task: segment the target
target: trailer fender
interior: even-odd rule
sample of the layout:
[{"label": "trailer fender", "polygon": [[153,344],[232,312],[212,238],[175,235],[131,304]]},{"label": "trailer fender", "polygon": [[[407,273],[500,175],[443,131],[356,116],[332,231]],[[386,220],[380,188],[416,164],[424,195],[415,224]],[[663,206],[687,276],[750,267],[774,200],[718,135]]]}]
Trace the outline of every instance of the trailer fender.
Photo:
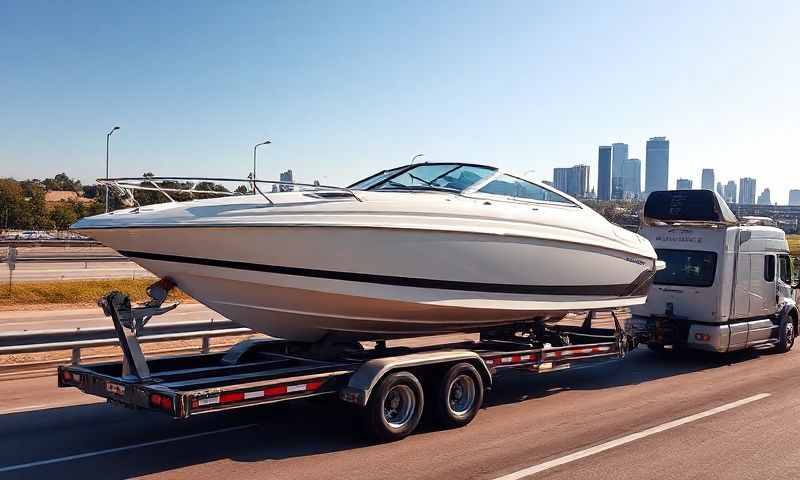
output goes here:
[{"label": "trailer fender", "polygon": [[426,352],[375,359],[366,362],[362,365],[352,374],[346,387],[341,390],[340,395],[342,400],[361,406],[366,406],[373,390],[386,375],[393,371],[417,367],[439,365],[464,361],[468,362],[477,368],[483,379],[485,388],[491,387],[492,377],[490,371],[481,357],[475,352],[467,350],[448,350],[450,351]]}]

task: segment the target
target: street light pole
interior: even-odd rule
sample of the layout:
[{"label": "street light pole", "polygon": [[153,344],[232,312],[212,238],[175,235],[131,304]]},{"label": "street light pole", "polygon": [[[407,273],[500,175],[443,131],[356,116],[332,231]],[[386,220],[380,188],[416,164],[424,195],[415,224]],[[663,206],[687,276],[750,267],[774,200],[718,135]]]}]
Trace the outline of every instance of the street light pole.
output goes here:
[{"label": "street light pole", "polygon": [[[109,151],[110,137],[115,131],[120,129],[120,126],[116,126],[107,134],[106,149],[106,176],[105,174],[106,179],[109,178]],[[109,209],[109,187],[110,186],[106,185],[105,200],[105,212],[108,213]]]},{"label": "street light pole", "polygon": [[411,164],[413,164],[415,160],[419,157],[421,157],[425,155],[423,154],[418,154],[414,156],[413,155],[411,162]]},{"label": "street light pole", "polygon": [[262,145],[267,145],[273,143],[269,140],[267,140],[263,142],[255,145],[253,151],[253,171],[252,169],[253,180],[257,179],[256,178],[256,156],[257,148]]}]

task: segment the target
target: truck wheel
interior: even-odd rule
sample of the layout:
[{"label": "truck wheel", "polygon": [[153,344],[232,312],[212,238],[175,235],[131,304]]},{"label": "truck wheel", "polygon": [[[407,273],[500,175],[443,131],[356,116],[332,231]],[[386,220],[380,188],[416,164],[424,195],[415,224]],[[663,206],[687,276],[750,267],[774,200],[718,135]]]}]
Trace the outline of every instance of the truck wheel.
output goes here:
[{"label": "truck wheel", "polygon": [[475,367],[468,363],[459,363],[450,368],[440,383],[435,401],[435,419],[437,423],[446,428],[454,428],[466,425],[474,419],[482,405],[484,392],[483,381]]},{"label": "truck wheel", "polygon": [[419,423],[423,411],[424,399],[422,386],[416,376],[409,372],[403,371],[388,375],[381,381],[376,390],[372,395],[366,407],[366,427],[369,434],[380,441],[392,441],[399,440],[411,434]]},{"label": "truck wheel", "polygon": [[793,346],[796,336],[794,323],[792,318],[787,316],[781,329],[779,336],[778,343],[775,347],[775,351],[779,353],[784,353],[789,351]]}]

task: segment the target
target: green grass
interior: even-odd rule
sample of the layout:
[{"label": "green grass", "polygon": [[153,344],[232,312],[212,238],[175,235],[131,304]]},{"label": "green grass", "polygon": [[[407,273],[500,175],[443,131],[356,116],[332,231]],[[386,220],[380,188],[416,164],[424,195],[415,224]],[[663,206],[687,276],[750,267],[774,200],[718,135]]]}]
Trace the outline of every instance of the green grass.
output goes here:
[{"label": "green grass", "polygon": [[789,248],[791,256],[800,256],[800,235],[787,235],[787,240],[789,244]]},{"label": "green grass", "polygon": [[[104,295],[112,291],[117,290],[129,294],[132,301],[140,301],[147,300],[146,288],[156,280],[152,279],[116,279],[114,280],[85,280],[41,282],[25,282],[15,283],[11,289],[6,282],[0,288],[0,306],[63,304],[94,304]],[[170,299],[179,300],[185,300],[191,297],[176,289],[171,292]]]}]

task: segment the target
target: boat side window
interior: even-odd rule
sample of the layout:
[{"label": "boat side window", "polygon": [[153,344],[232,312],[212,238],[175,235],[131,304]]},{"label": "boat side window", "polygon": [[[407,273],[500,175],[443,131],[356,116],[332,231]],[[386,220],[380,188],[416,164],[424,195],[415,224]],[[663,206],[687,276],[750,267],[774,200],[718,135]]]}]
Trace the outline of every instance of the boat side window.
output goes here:
[{"label": "boat side window", "polygon": [[779,255],[779,277],[782,282],[788,285],[792,284],[791,260],[788,255]]},{"label": "boat side window", "polygon": [[509,175],[501,175],[481,188],[479,192],[488,194],[497,195],[519,199],[542,201],[561,203],[569,205],[574,205],[574,203],[560,195],[535,184]]},{"label": "boat side window", "polygon": [[774,282],[775,278],[775,259],[774,255],[766,255],[764,258],[764,280],[767,282]]},{"label": "boat side window", "polygon": [[365,190],[379,183],[395,174],[404,167],[400,167],[389,170],[384,171],[362,180],[356,183],[349,186],[348,188],[356,190]]}]

